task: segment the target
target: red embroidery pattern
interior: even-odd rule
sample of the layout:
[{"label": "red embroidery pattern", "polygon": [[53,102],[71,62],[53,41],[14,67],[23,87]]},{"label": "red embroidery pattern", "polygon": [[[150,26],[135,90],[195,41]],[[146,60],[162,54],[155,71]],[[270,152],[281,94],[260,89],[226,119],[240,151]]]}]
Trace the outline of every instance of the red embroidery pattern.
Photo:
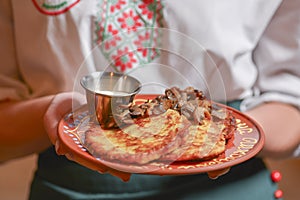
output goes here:
[{"label": "red embroidery pattern", "polygon": [[124,0],[118,0],[116,3],[116,1],[111,3],[113,4],[110,6],[110,12],[113,13],[116,11],[114,10],[120,10],[123,5],[126,5],[126,1]]},{"label": "red embroidery pattern", "polygon": [[117,55],[112,55],[113,60],[114,58],[115,64],[115,65],[119,67],[120,69],[120,71],[125,71],[128,67],[130,70],[133,66],[133,65],[137,63],[137,59],[135,54],[133,52],[129,52],[128,47],[124,47],[124,50],[117,50]]},{"label": "red embroidery pattern", "polygon": [[79,0],[32,0],[33,3],[38,10],[40,12],[47,15],[58,15],[66,12],[69,10],[78,3],[81,1]]},{"label": "red embroidery pattern", "polygon": [[160,46],[160,34],[156,28],[162,27],[162,5],[160,0],[100,0],[99,4],[101,12],[98,13],[98,17],[96,21],[96,40],[106,58],[112,62],[117,71],[125,72],[142,64],[149,63],[156,57],[160,55],[160,53],[157,47]]},{"label": "red embroidery pattern", "polygon": [[129,12],[128,13],[124,12],[122,16],[118,18],[118,22],[120,22],[122,30],[123,29],[126,29],[129,34],[131,30],[136,31],[137,28],[142,26],[142,22],[139,16],[138,15],[133,13],[133,10],[129,10]]}]

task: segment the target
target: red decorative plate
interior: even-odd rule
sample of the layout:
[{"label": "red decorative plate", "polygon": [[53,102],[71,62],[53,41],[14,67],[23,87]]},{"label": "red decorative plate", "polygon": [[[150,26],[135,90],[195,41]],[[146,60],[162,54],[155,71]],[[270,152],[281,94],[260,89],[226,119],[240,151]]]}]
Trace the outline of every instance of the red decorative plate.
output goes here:
[{"label": "red decorative plate", "polygon": [[[76,115],[69,113],[60,121],[58,135],[60,142],[66,149],[74,154],[78,157],[93,165],[105,165],[124,172],[149,174],[166,175],[180,175],[202,173],[227,168],[241,163],[253,157],[259,153],[263,146],[264,142],[264,134],[260,126],[253,120],[239,111],[224,105],[220,105],[229,110],[233,111],[233,115],[235,116],[237,124],[237,129],[234,133],[234,136],[230,146],[228,145],[224,155],[214,159],[206,161],[192,162],[176,163],[166,164],[157,162],[141,166],[139,165],[134,165],[111,162],[103,160],[93,157],[84,147],[81,143],[77,133],[78,125],[84,120],[89,120],[87,106],[84,106],[75,111]],[[139,95],[138,99],[146,99],[153,98],[155,95]]]}]

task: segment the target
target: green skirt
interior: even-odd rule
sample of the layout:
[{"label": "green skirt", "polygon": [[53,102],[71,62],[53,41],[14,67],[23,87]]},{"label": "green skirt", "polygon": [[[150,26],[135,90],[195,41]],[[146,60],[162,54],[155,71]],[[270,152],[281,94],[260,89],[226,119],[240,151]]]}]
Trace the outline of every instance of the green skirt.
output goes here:
[{"label": "green skirt", "polygon": [[[38,163],[38,167],[32,182],[31,191],[29,200],[61,200],[70,199],[93,200],[128,199],[175,199],[220,200],[269,200],[274,199],[274,193],[278,186],[270,179],[270,173],[261,159],[254,158],[231,168],[230,172],[214,180],[209,179],[206,174],[171,176],[146,175],[136,174],[132,175],[129,182],[124,182],[118,178],[107,174],[101,174],[86,168],[74,162],[70,161],[63,156],[58,156],[55,152],[54,148],[50,148],[39,155]],[[230,105],[238,108],[238,103],[234,102]]]}]

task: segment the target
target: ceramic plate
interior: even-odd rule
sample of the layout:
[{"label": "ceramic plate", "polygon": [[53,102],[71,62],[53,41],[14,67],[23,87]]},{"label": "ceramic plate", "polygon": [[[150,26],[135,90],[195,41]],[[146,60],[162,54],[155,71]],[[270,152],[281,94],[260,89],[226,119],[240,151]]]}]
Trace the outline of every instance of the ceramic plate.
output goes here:
[{"label": "ceramic plate", "polygon": [[[142,166],[118,163],[106,161],[92,156],[82,144],[77,132],[78,125],[84,120],[89,121],[90,117],[88,113],[87,106],[83,106],[81,107],[73,113],[69,113],[60,121],[58,134],[60,142],[66,149],[87,162],[92,165],[105,165],[118,170],[133,173],[153,174],[160,175],[181,175],[201,173],[218,170],[240,164],[253,157],[259,153],[263,146],[264,142],[264,134],[260,126],[253,120],[239,111],[224,105],[220,106],[232,111],[235,118],[236,118],[237,127],[233,137],[226,147],[226,151],[223,155],[208,161],[200,161],[173,163],[167,164],[156,162]],[[153,98],[155,95],[139,95],[137,101],[143,101],[146,99]]]}]

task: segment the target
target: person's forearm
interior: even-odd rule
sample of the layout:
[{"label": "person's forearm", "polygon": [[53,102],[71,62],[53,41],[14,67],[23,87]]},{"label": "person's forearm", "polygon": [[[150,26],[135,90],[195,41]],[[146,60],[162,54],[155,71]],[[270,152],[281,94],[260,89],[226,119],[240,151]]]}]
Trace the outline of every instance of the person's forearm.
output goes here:
[{"label": "person's forearm", "polygon": [[39,152],[49,147],[50,143],[49,139],[44,129],[43,122],[43,117],[45,112],[53,97],[54,96],[48,96],[31,100],[23,101],[15,102],[17,101],[0,102],[0,127],[1,125],[0,134],[0,162],[37,152]]},{"label": "person's forearm", "polygon": [[300,113],[298,109],[290,105],[279,103],[272,102],[263,104],[252,110],[247,111],[246,113],[260,124],[264,130],[265,134],[265,144],[263,149],[259,155],[263,157],[274,158],[287,158],[291,156],[293,152],[300,143]]}]

